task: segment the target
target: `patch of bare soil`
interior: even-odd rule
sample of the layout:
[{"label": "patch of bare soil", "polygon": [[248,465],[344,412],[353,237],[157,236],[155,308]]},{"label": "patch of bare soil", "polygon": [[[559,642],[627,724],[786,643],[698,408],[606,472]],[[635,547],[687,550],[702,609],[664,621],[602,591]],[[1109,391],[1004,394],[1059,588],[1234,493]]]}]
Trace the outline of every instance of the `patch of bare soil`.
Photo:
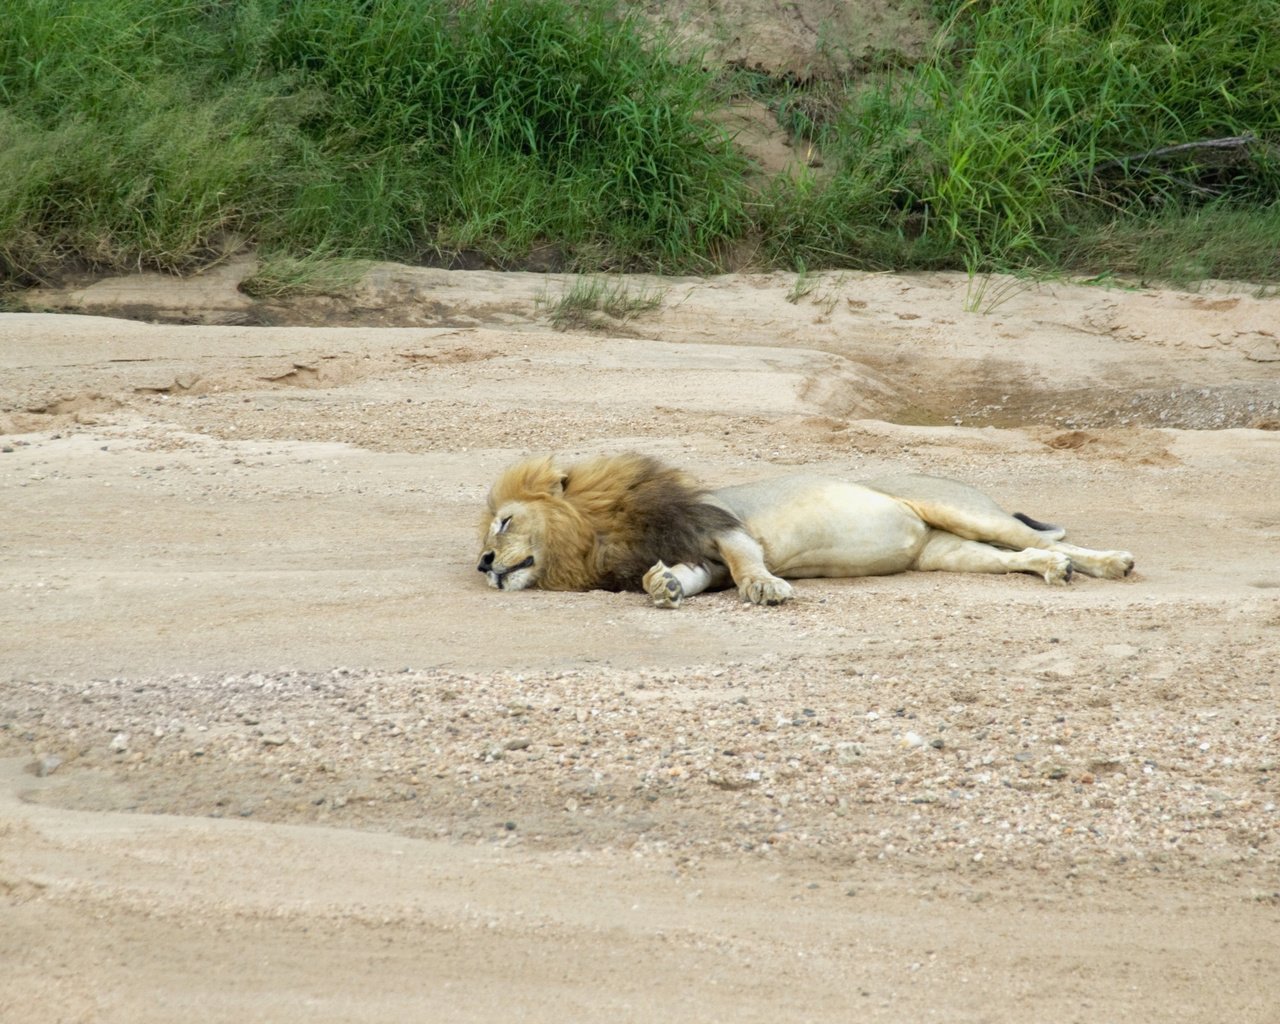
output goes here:
[{"label": "patch of bare soil", "polygon": [[645,13],[672,33],[680,43],[716,65],[735,65],[803,83],[817,76],[847,73],[893,60],[918,59],[924,53],[937,27],[928,3],[913,1],[859,0],[858,4],[831,0],[797,0],[783,4],[773,0],[696,0],[675,4],[649,4]]},{"label": "patch of bare soil", "polygon": [[[239,295],[243,265],[211,284],[134,279],[43,297],[50,308],[149,311],[155,323],[65,313],[0,316],[0,883],[0,1017],[85,1021],[258,1020],[480,1020],[1253,1021],[1275,1021],[1280,954],[1280,727],[1274,666],[1280,662],[1280,362],[1275,353],[1279,303],[1224,284],[1193,293],[1011,283],[985,311],[963,275],[759,275],[636,282],[663,291],[662,309],[612,330],[563,334],[548,328],[546,300],[568,286],[560,277],[375,267],[347,297],[265,304]],[[798,583],[795,603],[769,610],[717,593],[662,612],[635,594],[495,593],[475,571],[476,526],[489,482],[514,457],[549,450],[571,457],[628,448],[658,453],[717,485],[802,467],[858,478],[911,469],[964,478],[1090,545],[1134,550],[1135,576],[1048,589],[1038,578],[927,575]]]}]

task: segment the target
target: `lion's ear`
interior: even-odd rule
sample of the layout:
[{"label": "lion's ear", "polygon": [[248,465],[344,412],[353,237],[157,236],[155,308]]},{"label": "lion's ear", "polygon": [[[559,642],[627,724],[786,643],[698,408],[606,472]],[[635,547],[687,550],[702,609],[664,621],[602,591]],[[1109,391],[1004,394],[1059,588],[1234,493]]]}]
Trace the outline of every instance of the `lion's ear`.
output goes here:
[{"label": "lion's ear", "polygon": [[556,494],[563,494],[568,488],[570,478],[568,473],[562,473],[560,476],[556,486],[552,492]]}]

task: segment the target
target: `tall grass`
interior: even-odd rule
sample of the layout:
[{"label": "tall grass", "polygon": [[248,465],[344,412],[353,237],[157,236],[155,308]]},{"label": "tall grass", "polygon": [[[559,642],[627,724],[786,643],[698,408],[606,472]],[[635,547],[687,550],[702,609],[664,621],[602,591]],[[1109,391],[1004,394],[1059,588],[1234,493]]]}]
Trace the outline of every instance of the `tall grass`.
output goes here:
[{"label": "tall grass", "polygon": [[[920,66],[851,87],[826,123],[806,125],[841,170],[829,185],[779,183],[773,199],[777,218],[772,257],[885,265],[948,263],[981,270],[1090,261],[1090,239],[1111,241],[1093,254],[1111,259],[1133,247],[1118,243],[1129,230],[1151,238],[1151,224],[1175,225],[1185,218],[1199,226],[1198,241],[1211,223],[1231,231],[1242,209],[1258,210],[1275,226],[1280,168],[1280,5],[1264,0],[1207,0],[1193,5],[1165,0],[970,0],[944,6],[947,16],[936,54]],[[1180,245],[1176,230],[1163,233],[1168,254],[1155,263],[1171,272],[1194,248]],[[1255,143],[1211,147],[1200,143],[1248,134]]]},{"label": "tall grass", "polygon": [[744,164],[722,133],[701,117],[709,102],[710,77],[674,58],[661,40],[597,0],[576,6],[557,0],[522,0],[502,3],[280,4],[278,27],[268,52],[273,69],[297,70],[330,100],[314,129],[337,168],[336,180],[312,186],[290,219],[291,235],[321,238],[337,218],[346,234],[375,250],[426,256],[459,249],[479,249],[497,259],[517,257],[545,240],[588,262],[654,265],[671,269],[695,265],[745,226]]},{"label": "tall grass", "polygon": [[720,130],[703,117],[712,81],[704,71],[671,58],[662,42],[600,0],[571,5],[551,0],[458,3],[445,0],[184,2],[170,0],[11,0],[0,38],[0,276],[33,278],[72,259],[100,266],[148,265],[178,269],[209,256],[229,236],[247,236],[268,249],[409,260],[444,259],[461,250],[473,250],[499,263],[518,261],[535,246],[554,245],[567,265],[702,268],[747,224],[743,161]]},{"label": "tall grass", "polygon": [[272,289],[332,256],[443,263],[462,258],[518,267],[536,253],[541,264],[578,271],[713,269],[747,235],[762,264],[816,270],[826,267],[1109,270],[1188,280],[1201,275],[1276,278],[1280,210],[1280,5],[1271,0],[952,0],[936,4],[942,28],[932,55],[917,65],[774,95],[788,128],[818,145],[834,174],[781,178],[753,192],[745,162],[709,115],[721,98],[711,76],[609,0],[8,0],[0,20],[0,285],[34,281],[70,266],[186,270],[248,243],[283,267]]},{"label": "tall grass", "polygon": [[296,142],[281,115],[282,83],[233,76],[215,59],[221,38],[213,19],[195,19],[176,6],[129,0],[47,3],[40,0],[11,0],[0,24],[0,278],[28,279],[71,262],[120,267],[140,263],[179,269],[208,257],[237,232],[251,230],[264,213],[287,200],[279,180],[296,157]]}]

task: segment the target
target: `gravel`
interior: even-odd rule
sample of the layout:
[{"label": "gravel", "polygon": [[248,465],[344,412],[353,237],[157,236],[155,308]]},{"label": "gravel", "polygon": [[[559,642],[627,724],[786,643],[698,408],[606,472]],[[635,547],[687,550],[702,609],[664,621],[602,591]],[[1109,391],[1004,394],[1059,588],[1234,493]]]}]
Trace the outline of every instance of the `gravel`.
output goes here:
[{"label": "gravel", "polygon": [[983,871],[1012,865],[1061,876],[1235,871],[1264,887],[1276,864],[1279,717],[1269,679],[1240,652],[1235,666],[1258,697],[1223,706],[1206,690],[1171,684],[1152,702],[1150,686],[1098,662],[1073,661],[1077,682],[1067,698],[1059,664],[1047,663],[1036,679],[976,683],[971,671],[955,669],[924,680],[883,673],[854,658],[787,658],[668,671],[601,670],[471,675],[439,671],[276,673],[66,682],[27,681],[0,691],[0,751],[36,756],[38,775],[65,761],[57,785],[38,798],[74,807],[315,822],[488,844],[626,849],[636,854],[797,856]]}]

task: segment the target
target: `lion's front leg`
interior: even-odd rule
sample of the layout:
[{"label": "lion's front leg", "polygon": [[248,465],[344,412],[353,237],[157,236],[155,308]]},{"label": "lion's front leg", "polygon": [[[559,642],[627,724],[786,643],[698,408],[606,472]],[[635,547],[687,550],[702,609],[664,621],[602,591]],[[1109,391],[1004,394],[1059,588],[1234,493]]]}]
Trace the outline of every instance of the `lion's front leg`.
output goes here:
[{"label": "lion's front leg", "polygon": [[659,561],[647,571],[642,579],[643,589],[648,593],[656,607],[677,608],[685,597],[692,596],[705,590],[713,581],[713,573],[705,566],[680,563],[669,566]]},{"label": "lion's front leg", "polygon": [[791,599],[794,593],[791,585],[768,570],[761,545],[745,531],[734,531],[717,537],[716,542],[719,552],[735,583],[743,600],[757,605],[777,605]]},{"label": "lion's front leg", "polygon": [[760,576],[750,576],[738,588],[743,600],[752,604],[773,606],[781,604],[791,599],[794,595],[793,589],[787,581],[771,574]]}]

